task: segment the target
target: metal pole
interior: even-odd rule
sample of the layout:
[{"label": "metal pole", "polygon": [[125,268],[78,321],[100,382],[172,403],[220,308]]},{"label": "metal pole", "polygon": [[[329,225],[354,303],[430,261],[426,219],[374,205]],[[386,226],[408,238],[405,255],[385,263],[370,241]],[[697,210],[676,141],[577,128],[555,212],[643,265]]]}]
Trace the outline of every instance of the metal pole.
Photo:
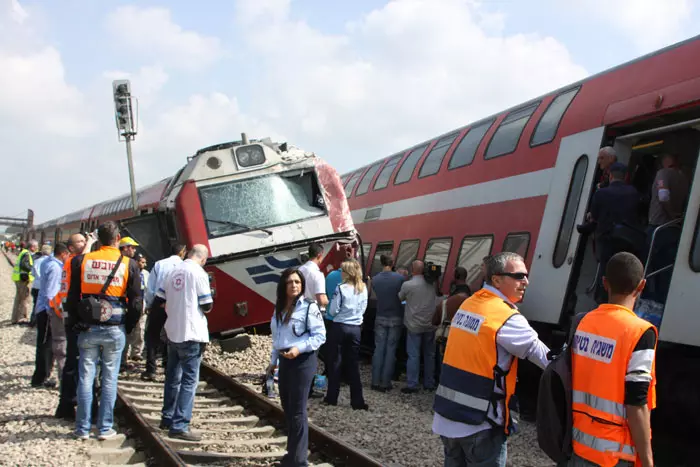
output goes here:
[{"label": "metal pole", "polygon": [[139,212],[137,201],[136,187],[135,185],[133,165],[132,157],[131,144],[131,139],[134,137],[130,134],[125,134],[126,147],[127,153],[128,166],[131,191],[132,208],[137,216]]}]

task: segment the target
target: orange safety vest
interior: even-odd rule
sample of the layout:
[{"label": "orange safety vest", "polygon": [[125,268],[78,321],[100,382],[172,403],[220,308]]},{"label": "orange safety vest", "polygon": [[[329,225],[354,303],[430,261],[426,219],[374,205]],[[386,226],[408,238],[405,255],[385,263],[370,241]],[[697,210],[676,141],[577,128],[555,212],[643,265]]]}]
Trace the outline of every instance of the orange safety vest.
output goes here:
[{"label": "orange safety vest", "polygon": [[[463,302],[451,322],[440,378],[440,383],[437,389],[434,404],[434,411],[447,419],[475,426],[496,418],[498,401],[504,401],[504,432],[509,435],[513,427],[509,405],[516,383],[518,358],[512,357],[509,369],[505,370],[498,366],[498,355],[496,337],[499,330],[518,311],[496,294],[486,289],[481,289]],[[496,387],[502,388],[502,394],[495,391]]]},{"label": "orange safety vest", "polygon": [[[97,251],[85,254],[81,266],[81,295],[99,295],[110,274],[121,254],[118,248],[108,246],[103,246]],[[114,277],[106,291],[105,295],[112,297],[125,297],[129,275],[129,257],[124,256],[123,260],[114,276]]]},{"label": "orange safety vest", "polygon": [[[612,467],[622,460],[637,462],[638,458],[627,422],[625,399],[625,378],[632,353],[642,335],[651,327],[658,336],[656,328],[650,323],[636,316],[631,310],[618,305],[604,304],[586,315],[577,327],[572,345],[573,447],[577,455],[602,467]],[[650,409],[656,408],[655,361],[652,365],[652,379],[648,394],[648,405]]]},{"label": "orange safety vest", "polygon": [[71,272],[71,264],[75,255],[70,255],[63,265],[61,284],[59,291],[54,298],[50,300],[49,304],[59,318],[63,316],[63,305],[67,296],[70,284]]}]

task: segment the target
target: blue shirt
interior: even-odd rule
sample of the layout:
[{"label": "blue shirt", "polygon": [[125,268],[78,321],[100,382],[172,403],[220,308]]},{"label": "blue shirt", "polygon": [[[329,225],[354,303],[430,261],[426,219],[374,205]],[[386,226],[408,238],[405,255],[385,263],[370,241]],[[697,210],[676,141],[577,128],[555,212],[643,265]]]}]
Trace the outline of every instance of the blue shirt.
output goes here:
[{"label": "blue shirt", "polygon": [[178,255],[173,255],[168,258],[156,262],[148,278],[148,283],[144,295],[145,307],[150,308],[158,290],[163,288],[165,278],[175,267],[183,261]]},{"label": "blue shirt", "polygon": [[344,283],[337,286],[334,296],[329,308],[329,312],[334,322],[352,325],[361,325],[363,321],[363,315],[367,307],[367,291],[366,287],[362,292],[357,293],[353,285]]},{"label": "blue shirt", "polygon": [[50,308],[50,300],[54,298],[59,291],[61,286],[63,267],[63,263],[54,256],[47,256],[45,261],[42,262],[40,270],[42,281],[36,304],[36,313],[44,312]]},{"label": "blue shirt", "polygon": [[[326,294],[330,303],[332,300],[338,286],[342,281],[342,274],[340,268],[331,272],[327,275],[325,280],[326,284]],[[325,318],[329,320],[333,320],[333,318],[328,310],[327,310]]]},{"label": "blue shirt", "polygon": [[[303,297],[298,300],[290,318],[286,324],[283,319],[278,322],[274,312],[270,323],[273,340],[271,356],[271,364],[276,364],[281,350],[286,350],[296,346],[301,354],[317,350],[326,340],[325,326],[318,306],[314,303],[310,303]],[[307,326],[307,310],[308,312],[308,329]]]},{"label": "blue shirt", "polygon": [[41,265],[49,256],[42,255],[34,261],[32,272],[33,277],[34,275],[34,280],[32,284],[32,289],[40,289],[41,285]]},{"label": "blue shirt", "polygon": [[377,299],[377,306],[376,317],[388,317],[392,318],[401,317],[403,313],[402,301],[398,296],[401,287],[405,280],[401,274],[391,271],[382,271],[374,276],[372,280],[372,286]]}]

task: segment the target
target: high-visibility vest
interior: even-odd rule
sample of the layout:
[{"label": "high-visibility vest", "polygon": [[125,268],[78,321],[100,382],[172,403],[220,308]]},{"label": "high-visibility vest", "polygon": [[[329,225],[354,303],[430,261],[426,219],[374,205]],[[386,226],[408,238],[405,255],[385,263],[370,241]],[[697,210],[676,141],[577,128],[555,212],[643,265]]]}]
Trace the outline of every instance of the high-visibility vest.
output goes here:
[{"label": "high-visibility vest", "polygon": [[[13,271],[12,278],[13,282],[19,282],[21,279],[21,273],[20,265],[24,255],[29,255],[30,266],[34,267],[33,266],[34,262],[32,254],[26,249],[22,249],[16,259]],[[29,282],[33,281],[34,278],[30,271],[28,274],[29,278]]]},{"label": "high-visibility vest", "polygon": [[[625,378],[629,362],[635,347],[643,334],[650,328],[658,335],[656,328],[648,322],[636,316],[633,311],[618,305],[604,304],[587,314],[578,325],[572,345],[573,448],[577,455],[603,467],[615,466],[620,460],[636,462],[637,456],[627,421],[625,402]],[[648,405],[651,410],[656,407],[655,374],[655,362],[652,366],[652,379],[648,394]]]},{"label": "high-visibility vest", "polygon": [[63,265],[61,283],[59,291],[54,298],[50,300],[49,304],[59,318],[63,316],[63,305],[67,296],[70,284],[71,272],[71,264],[75,255],[70,255]]},{"label": "high-visibility vest", "polygon": [[81,294],[83,298],[89,295],[99,296],[108,302],[111,309],[109,320],[105,324],[117,323],[123,323],[126,313],[126,293],[129,276],[130,257],[124,256],[121,263],[104,295],[101,295],[102,288],[121,255],[119,249],[109,246],[102,246],[99,250],[84,255],[81,265]]},{"label": "high-visibility vest", "polygon": [[[496,337],[499,330],[512,316],[518,313],[516,309],[494,293],[486,289],[481,289],[464,301],[452,319],[440,376],[440,383],[436,392],[434,407],[435,412],[448,419],[467,424],[476,425],[495,420],[500,400],[504,402],[504,432],[508,435],[513,427],[513,421],[510,416],[509,404],[515,389],[518,358],[512,357],[510,368],[506,371],[498,366],[498,355]],[[495,391],[498,386],[502,390],[502,394]]]}]

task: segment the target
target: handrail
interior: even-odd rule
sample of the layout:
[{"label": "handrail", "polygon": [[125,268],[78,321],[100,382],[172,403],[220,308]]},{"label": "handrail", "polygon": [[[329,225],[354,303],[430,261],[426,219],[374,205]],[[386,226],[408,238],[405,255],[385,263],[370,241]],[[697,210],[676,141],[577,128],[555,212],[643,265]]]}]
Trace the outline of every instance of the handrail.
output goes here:
[{"label": "handrail", "polygon": [[599,261],[597,264],[596,272],[592,281],[590,285],[585,291],[586,294],[590,294],[595,288],[598,282],[598,278],[600,273],[601,266]]},{"label": "handrail", "polygon": [[[659,226],[654,229],[649,247],[649,251],[645,262],[644,269],[644,277],[647,278],[647,272],[653,251],[654,242],[655,242],[657,234],[660,230],[667,228],[675,224],[681,224],[683,220],[683,217],[680,217]],[[669,267],[673,265],[674,263],[669,264],[652,273],[649,277],[657,274]]]}]

